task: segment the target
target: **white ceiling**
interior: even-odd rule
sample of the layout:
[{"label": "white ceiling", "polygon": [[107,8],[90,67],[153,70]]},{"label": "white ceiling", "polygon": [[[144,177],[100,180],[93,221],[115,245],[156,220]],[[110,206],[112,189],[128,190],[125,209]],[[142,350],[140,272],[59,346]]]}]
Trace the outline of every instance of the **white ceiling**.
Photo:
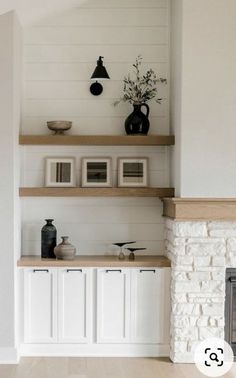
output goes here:
[{"label": "white ceiling", "polygon": [[17,13],[21,23],[23,26],[27,26],[41,20],[46,17],[58,12],[80,6],[80,5],[88,0],[0,0],[0,15],[9,11],[15,10]]}]

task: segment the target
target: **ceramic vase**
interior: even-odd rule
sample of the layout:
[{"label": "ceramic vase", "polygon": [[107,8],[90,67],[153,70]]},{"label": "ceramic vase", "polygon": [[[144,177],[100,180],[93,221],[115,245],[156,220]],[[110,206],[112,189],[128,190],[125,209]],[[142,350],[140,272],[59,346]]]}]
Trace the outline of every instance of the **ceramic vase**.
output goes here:
[{"label": "ceramic vase", "polygon": [[41,257],[44,258],[55,258],[54,251],[57,241],[57,232],[56,227],[51,223],[55,220],[51,219],[45,219],[46,223],[47,224],[43,226],[41,230]]},{"label": "ceramic vase", "polygon": [[62,242],[59,244],[54,248],[54,253],[57,259],[66,260],[73,260],[75,256],[76,252],[76,248],[68,241],[69,237],[67,236],[62,236]]},{"label": "ceramic vase", "polygon": [[[149,106],[145,103],[141,104],[134,104],[133,107],[133,112],[129,115],[125,121],[125,128],[127,135],[147,135],[149,130],[150,123],[148,118],[149,114]],[[144,114],[141,110],[142,106],[146,107],[146,114]]]}]

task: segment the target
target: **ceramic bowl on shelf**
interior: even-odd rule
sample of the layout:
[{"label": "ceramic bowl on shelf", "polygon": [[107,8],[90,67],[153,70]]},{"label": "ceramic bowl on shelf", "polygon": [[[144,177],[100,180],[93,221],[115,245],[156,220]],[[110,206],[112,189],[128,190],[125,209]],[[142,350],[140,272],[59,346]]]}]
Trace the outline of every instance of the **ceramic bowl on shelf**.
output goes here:
[{"label": "ceramic bowl on shelf", "polygon": [[55,132],[55,135],[63,135],[65,131],[69,130],[72,126],[72,122],[70,121],[56,120],[58,121],[47,121],[47,127],[51,130]]}]

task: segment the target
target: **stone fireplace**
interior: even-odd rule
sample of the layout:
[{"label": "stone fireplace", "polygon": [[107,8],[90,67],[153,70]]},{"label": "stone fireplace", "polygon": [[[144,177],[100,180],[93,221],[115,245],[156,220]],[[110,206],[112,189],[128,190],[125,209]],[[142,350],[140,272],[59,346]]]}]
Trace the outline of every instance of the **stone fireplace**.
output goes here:
[{"label": "stone fireplace", "polygon": [[166,253],[172,263],[171,290],[171,346],[170,357],[175,362],[193,362],[194,350],[198,342],[210,337],[225,338],[225,290],[226,268],[236,267],[236,201],[224,200],[195,200],[169,199],[164,201],[165,229],[165,243]]}]

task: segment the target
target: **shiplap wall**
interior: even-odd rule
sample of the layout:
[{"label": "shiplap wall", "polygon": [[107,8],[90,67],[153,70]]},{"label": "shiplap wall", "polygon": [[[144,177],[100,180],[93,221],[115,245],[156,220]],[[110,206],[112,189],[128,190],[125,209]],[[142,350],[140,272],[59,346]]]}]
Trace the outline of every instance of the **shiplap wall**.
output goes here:
[{"label": "shiplap wall", "polygon": [[[169,0],[131,0],[121,1],[115,0],[97,1],[85,1],[82,6],[46,19],[24,31],[24,98],[21,131],[24,134],[42,134],[49,133],[46,126],[46,120],[65,119],[74,122],[70,134],[124,134],[124,119],[132,110],[131,105],[123,103],[117,107],[112,106],[115,99],[122,94],[122,79],[130,70],[138,54],[143,55],[143,69],[153,68],[160,76],[169,78],[169,31],[168,24]],[[40,229],[46,216],[54,218],[58,231],[58,235],[68,234],[80,253],[106,253],[114,251],[111,247],[112,241],[137,240],[140,245],[148,248],[148,253],[163,253],[163,227],[161,202],[157,199],[114,198],[78,199],[26,199],[22,199],[22,249],[24,254],[40,254]],[[150,160],[150,186],[169,186],[169,160],[168,147],[38,147],[22,147],[22,167],[21,186],[40,186],[44,184],[44,156],[75,156],[77,163],[77,184],[80,185],[80,164],[82,156],[111,156],[113,160],[113,184],[117,184],[117,156],[148,156]],[[160,87],[160,96],[164,98],[162,106],[151,101],[150,133],[169,134],[169,102],[168,85]],[[89,87],[91,83],[89,79],[94,69],[99,55],[105,56],[104,62],[112,80],[104,82],[104,93],[96,98],[90,94]]]}]

